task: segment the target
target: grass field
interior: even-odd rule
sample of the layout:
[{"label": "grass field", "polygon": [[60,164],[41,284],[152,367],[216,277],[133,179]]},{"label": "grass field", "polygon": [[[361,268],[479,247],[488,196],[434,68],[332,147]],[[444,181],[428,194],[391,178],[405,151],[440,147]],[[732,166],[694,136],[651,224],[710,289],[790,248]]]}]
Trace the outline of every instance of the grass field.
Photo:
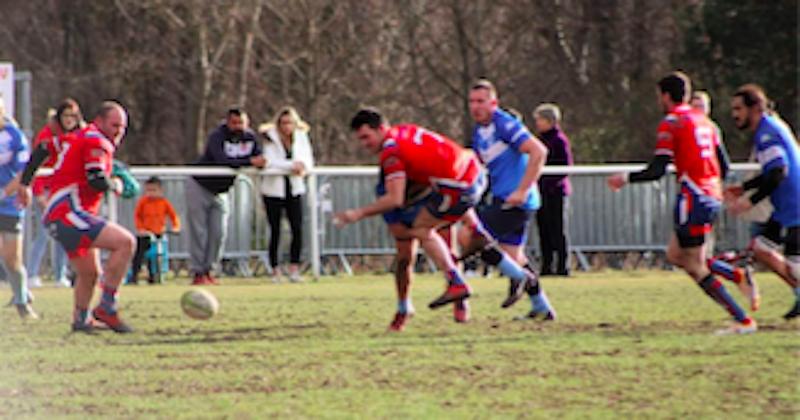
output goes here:
[{"label": "grass field", "polygon": [[[339,277],[298,285],[235,280],[230,285],[208,288],[221,300],[221,313],[209,322],[194,321],[181,314],[178,299],[187,288],[185,279],[177,285],[128,287],[123,290],[122,308],[138,333],[122,336],[107,331],[95,336],[69,335],[71,292],[59,289],[37,289],[35,306],[44,319],[22,324],[12,309],[0,310],[0,414],[1,418],[403,418],[691,417],[736,418],[796,418],[800,413],[800,337],[797,325],[779,319],[792,302],[789,289],[772,276],[758,275],[763,289],[763,308],[757,315],[761,331],[751,336],[715,336],[712,331],[724,325],[725,314],[678,272],[643,271],[584,274],[565,280],[545,278],[545,285],[560,314],[559,322],[547,324],[509,320],[526,311],[526,301],[507,311],[499,308],[507,283],[499,278],[474,279],[473,320],[464,326],[452,323],[450,307],[431,312],[425,305],[443,288],[438,276],[420,275],[414,293],[418,314],[402,334],[384,333],[395,308],[393,287],[390,276]],[[0,299],[8,299],[8,288],[0,290]]]}]

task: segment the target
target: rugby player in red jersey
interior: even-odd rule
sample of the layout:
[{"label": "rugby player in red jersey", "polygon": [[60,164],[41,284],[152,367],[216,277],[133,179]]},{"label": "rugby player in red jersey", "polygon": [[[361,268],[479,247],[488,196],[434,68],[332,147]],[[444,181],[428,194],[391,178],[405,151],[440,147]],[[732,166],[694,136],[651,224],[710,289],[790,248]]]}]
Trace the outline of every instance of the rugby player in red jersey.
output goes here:
[{"label": "rugby player in red jersey", "polygon": [[667,258],[673,264],[680,267],[693,278],[708,296],[731,314],[735,321],[729,328],[717,332],[723,334],[737,333],[742,334],[756,332],[756,324],[729,294],[724,286],[707,267],[704,243],[707,235],[712,231],[712,224],[721,208],[722,190],[722,181],[728,168],[727,159],[721,148],[715,127],[702,111],[695,110],[687,103],[692,92],[690,78],[681,72],[675,72],[658,81],[659,101],[666,115],[658,127],[655,156],[646,169],[639,172],[614,174],[608,178],[608,185],[615,192],[628,183],[651,181],[661,178],[665,174],[668,163],[674,162],[679,190],[676,200],[674,214],[674,230],[667,249]]},{"label": "rugby player in red jersey", "polygon": [[[416,239],[446,277],[448,285],[444,293],[428,305],[434,309],[452,302],[460,304],[471,295],[471,290],[457,266],[454,258],[436,229],[461,220],[476,228],[477,237],[483,238],[481,253],[483,260],[497,267],[511,279],[512,286],[503,307],[508,307],[519,299],[524,293],[527,282],[535,279],[502,250],[483,228],[473,208],[478,202],[486,187],[486,175],[475,154],[442,135],[412,124],[390,126],[381,114],[371,109],[363,109],[356,114],[351,122],[351,129],[364,148],[380,156],[380,163],[386,193],[370,204],[359,208],[349,209],[335,215],[335,221],[339,226],[407,206],[406,199],[406,183],[431,187],[432,191],[419,206],[406,233]],[[399,321],[396,315],[394,324]]]},{"label": "rugby player in red jersey", "polygon": [[[56,151],[51,142],[43,143],[34,151],[22,177],[23,188],[19,189],[20,202],[26,206],[30,201],[30,191],[28,187],[37,168],[53,153],[58,153],[50,182],[50,195],[43,219],[50,233],[64,248],[77,275],[74,291],[75,306],[72,327],[73,331],[92,332],[95,324],[93,320],[101,322],[117,333],[128,333],[133,331],[131,327],[120,319],[117,307],[117,294],[135,247],[135,240],[132,234],[119,225],[99,217],[98,213],[104,194],[109,191],[119,194],[122,189],[121,180],[111,177],[113,154],[124,136],[127,125],[127,113],[120,103],[109,101],[103,103],[94,121],[74,135],[66,136],[61,143],[60,151]],[[97,281],[101,274],[103,279],[101,303],[90,312],[89,308]],[[99,254],[101,249],[109,252],[105,267],[101,268]]]}]

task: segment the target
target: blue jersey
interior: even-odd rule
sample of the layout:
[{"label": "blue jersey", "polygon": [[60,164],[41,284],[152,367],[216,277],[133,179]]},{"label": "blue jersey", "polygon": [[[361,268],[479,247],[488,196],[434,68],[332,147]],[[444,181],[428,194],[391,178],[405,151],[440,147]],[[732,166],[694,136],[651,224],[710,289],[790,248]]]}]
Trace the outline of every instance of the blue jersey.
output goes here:
[{"label": "blue jersey", "polygon": [[782,168],[786,176],[772,193],[770,199],[774,208],[773,218],[786,228],[800,226],[800,150],[794,136],[786,124],[780,119],[764,114],[754,135],[755,150],[757,159],[764,173],[777,168]]},{"label": "blue jersey", "polygon": [[[472,136],[472,146],[488,169],[490,180],[491,191],[494,197],[504,200],[516,190],[526,171],[529,159],[527,154],[519,152],[519,147],[526,141],[533,137],[525,125],[508,113],[498,108],[493,114],[491,123],[487,125],[476,124]],[[527,210],[537,210],[540,206],[540,199],[537,184],[533,182],[527,198],[520,207]]]},{"label": "blue jersey", "polygon": [[[9,121],[5,121],[5,127],[0,130],[0,188],[4,188],[23,170],[29,159],[29,149],[27,140],[21,130],[13,123]],[[0,214],[8,216],[22,216],[23,210],[16,204],[16,195],[4,197],[0,200]]]}]

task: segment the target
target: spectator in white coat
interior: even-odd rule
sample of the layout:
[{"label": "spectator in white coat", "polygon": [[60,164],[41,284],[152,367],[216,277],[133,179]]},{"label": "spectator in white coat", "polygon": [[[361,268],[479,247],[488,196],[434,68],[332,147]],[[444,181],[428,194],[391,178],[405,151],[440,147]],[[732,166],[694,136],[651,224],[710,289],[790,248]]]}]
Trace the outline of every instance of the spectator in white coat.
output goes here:
[{"label": "spectator in white coat", "polygon": [[313,153],[308,132],[310,128],[293,107],[287,106],[279,111],[273,121],[260,126],[259,131],[264,137],[263,151],[267,164],[266,168],[287,171],[287,175],[264,175],[261,180],[261,192],[270,229],[269,256],[273,282],[280,282],[280,274],[278,251],[281,231],[280,224],[283,210],[285,211],[291,228],[292,238],[290,248],[290,259],[287,274],[291,282],[302,282],[299,269],[302,246],[303,201],[302,197],[306,194],[305,176],[314,164]]}]

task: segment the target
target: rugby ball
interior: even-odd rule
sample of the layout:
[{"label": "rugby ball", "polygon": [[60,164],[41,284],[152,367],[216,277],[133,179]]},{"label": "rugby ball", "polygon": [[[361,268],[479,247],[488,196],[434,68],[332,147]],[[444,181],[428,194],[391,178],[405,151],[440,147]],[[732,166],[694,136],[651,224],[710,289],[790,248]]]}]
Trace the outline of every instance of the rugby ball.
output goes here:
[{"label": "rugby ball", "polygon": [[215,296],[206,290],[197,288],[188,291],[183,294],[180,301],[183,312],[191,318],[201,320],[211,319],[219,310],[219,303]]}]

